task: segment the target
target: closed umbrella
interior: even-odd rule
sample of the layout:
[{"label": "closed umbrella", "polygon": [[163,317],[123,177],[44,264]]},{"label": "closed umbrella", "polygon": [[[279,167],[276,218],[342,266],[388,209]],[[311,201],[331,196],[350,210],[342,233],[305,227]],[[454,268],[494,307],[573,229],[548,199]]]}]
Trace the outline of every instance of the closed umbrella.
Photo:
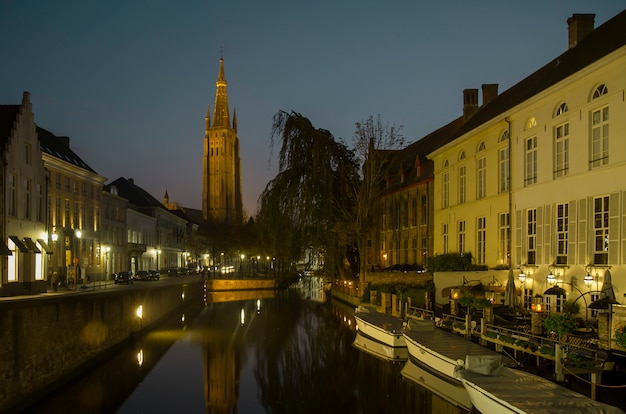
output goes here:
[{"label": "closed umbrella", "polygon": [[603,284],[601,289],[600,298],[605,298],[614,301],[616,301],[616,297],[613,289],[612,282],[611,274],[609,269],[607,269],[604,274],[604,279]]},{"label": "closed umbrella", "polygon": [[611,272],[607,269],[604,274],[604,278],[599,299],[591,303],[588,307],[595,310],[605,310],[609,309],[611,304],[618,304],[613,288],[612,283]]},{"label": "closed umbrella", "polygon": [[507,283],[505,290],[505,303],[504,301],[505,306],[508,306],[513,308],[517,307],[517,294],[516,290],[515,281],[512,269],[510,269],[508,275]]}]

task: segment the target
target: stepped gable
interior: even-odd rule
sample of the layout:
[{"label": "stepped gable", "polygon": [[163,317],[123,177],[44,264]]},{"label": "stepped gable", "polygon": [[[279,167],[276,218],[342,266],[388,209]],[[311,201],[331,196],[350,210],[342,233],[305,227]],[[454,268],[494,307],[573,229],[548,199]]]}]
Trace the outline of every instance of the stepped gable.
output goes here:
[{"label": "stepped gable", "polygon": [[10,135],[19,112],[21,105],[0,105],[0,150],[4,151],[5,148],[9,141]]}]

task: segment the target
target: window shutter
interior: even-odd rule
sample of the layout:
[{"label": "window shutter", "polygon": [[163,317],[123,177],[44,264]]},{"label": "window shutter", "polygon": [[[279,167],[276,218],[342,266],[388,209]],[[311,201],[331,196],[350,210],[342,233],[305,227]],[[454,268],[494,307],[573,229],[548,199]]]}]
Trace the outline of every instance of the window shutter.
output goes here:
[{"label": "window shutter", "polygon": [[522,229],[522,211],[518,209],[515,213],[515,249],[516,259],[518,263],[522,264],[526,263],[526,258],[523,254],[522,248],[523,238],[524,237]]},{"label": "window shutter", "polygon": [[[621,248],[622,258],[621,263],[626,263],[626,202],[622,202],[622,233],[623,237],[621,243],[622,244]],[[625,191],[623,192],[622,193],[622,200],[626,200],[626,191]]]},{"label": "window shutter", "polygon": [[587,213],[588,199],[580,199],[578,202],[577,230],[578,256],[578,260],[586,264],[591,263],[591,258],[589,253],[587,249]]},{"label": "window shutter", "polygon": [[619,256],[619,213],[620,193],[612,193],[609,197],[609,240],[608,263],[611,264],[617,264]]},{"label": "window shutter", "polygon": [[568,264],[580,264],[585,265],[584,258],[576,258],[577,234],[577,215],[576,217],[577,209],[577,204],[575,200],[569,202],[568,211],[568,253],[567,258]]},{"label": "window shutter", "polygon": [[535,263],[538,264],[545,263],[543,252],[544,245],[543,240],[544,235],[543,228],[543,206],[538,206],[536,210],[537,214],[536,218],[537,228],[536,240],[537,244],[536,249],[536,255],[537,255]]},{"label": "window shutter", "polygon": [[[543,244],[543,257],[545,260],[541,263],[552,263],[555,259],[555,249],[553,249],[553,245],[552,241],[553,237],[552,226],[552,205],[545,205],[544,208],[543,235],[544,235]],[[539,216],[538,219],[539,222]]]}]

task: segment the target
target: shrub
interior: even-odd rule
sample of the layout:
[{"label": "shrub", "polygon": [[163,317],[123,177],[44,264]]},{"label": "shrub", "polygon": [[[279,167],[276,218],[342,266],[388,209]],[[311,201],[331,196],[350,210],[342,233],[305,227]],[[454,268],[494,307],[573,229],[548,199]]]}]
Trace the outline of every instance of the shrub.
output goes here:
[{"label": "shrub", "polygon": [[626,348],[626,325],[623,325],[618,328],[617,329],[615,335],[615,340],[616,344],[623,348]]}]

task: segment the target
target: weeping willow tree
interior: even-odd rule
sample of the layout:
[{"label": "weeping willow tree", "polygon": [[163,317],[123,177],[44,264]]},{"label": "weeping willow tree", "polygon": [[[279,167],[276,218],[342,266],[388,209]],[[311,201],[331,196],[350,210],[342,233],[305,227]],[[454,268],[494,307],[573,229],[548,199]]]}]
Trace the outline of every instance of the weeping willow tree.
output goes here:
[{"label": "weeping willow tree", "polygon": [[353,151],[349,150],[345,144],[336,140],[328,130],[315,128],[310,121],[299,113],[280,111],[274,116],[270,143],[273,148],[280,143],[278,158],[278,174],[267,185],[260,198],[260,208],[257,222],[263,230],[271,248],[286,254],[293,260],[301,258],[306,248],[310,246],[323,247],[325,251],[325,265],[330,269],[342,271],[342,236],[339,232],[338,215],[338,206],[347,202],[344,190],[353,185],[352,181],[360,179],[356,173],[358,166]]},{"label": "weeping willow tree", "polygon": [[267,186],[261,196],[258,222],[268,235],[270,245],[274,248],[291,254],[291,259],[300,258],[306,246],[324,246],[327,267],[343,275],[346,252],[356,252],[360,282],[365,282],[366,245],[367,240],[375,229],[379,215],[379,200],[385,188],[383,184],[387,170],[393,165],[393,160],[404,143],[400,129],[383,123],[380,117],[371,117],[356,124],[352,149],[334,138],[330,131],[315,128],[308,119],[298,113],[281,111],[275,115],[270,142],[272,147],[280,140],[278,174]]}]

